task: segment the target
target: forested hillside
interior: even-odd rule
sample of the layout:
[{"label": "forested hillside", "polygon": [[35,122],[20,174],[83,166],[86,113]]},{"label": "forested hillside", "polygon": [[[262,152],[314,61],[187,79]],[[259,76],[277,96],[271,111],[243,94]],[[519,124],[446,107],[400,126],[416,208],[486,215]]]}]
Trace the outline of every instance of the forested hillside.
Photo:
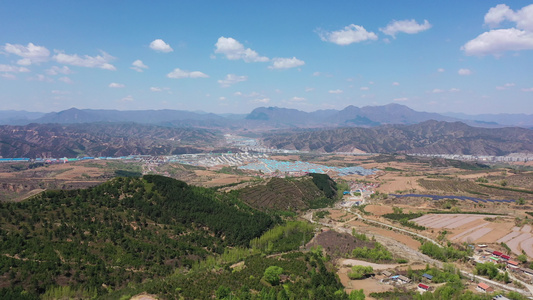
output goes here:
[{"label": "forested hillside", "polygon": [[248,204],[258,209],[283,210],[296,211],[311,208],[325,207],[333,202],[337,194],[336,184],[327,174],[312,174],[297,178],[272,178],[265,184],[248,187],[239,191],[239,197]]},{"label": "forested hillside", "polygon": [[[140,178],[126,178],[120,177],[94,188],[68,191],[61,190],[44,192],[21,203],[0,203],[0,289],[7,288],[9,292],[21,287],[33,295],[40,294],[55,285],[78,287],[99,290],[124,288],[128,283],[139,283],[146,280],[169,275],[178,267],[190,267],[198,261],[215,253],[222,253],[227,247],[248,246],[251,240],[259,236],[277,222],[275,218],[249,207],[230,195],[218,194],[212,190],[190,186],[180,181],[159,176],[149,175]],[[6,295],[5,289],[0,295]]]}]

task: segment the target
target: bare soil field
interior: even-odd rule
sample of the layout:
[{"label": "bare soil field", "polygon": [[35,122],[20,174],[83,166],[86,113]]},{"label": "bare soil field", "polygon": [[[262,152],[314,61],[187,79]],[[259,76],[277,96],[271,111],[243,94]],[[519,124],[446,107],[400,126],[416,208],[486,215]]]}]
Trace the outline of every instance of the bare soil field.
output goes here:
[{"label": "bare soil field", "polygon": [[393,210],[391,206],[377,205],[368,205],[363,209],[368,212],[374,214],[372,215],[380,216],[386,214],[393,213]]},{"label": "bare soil field", "polygon": [[395,286],[384,284],[379,282],[379,279],[373,278],[368,278],[361,280],[353,280],[349,279],[348,274],[352,268],[344,267],[339,269],[337,273],[344,287],[346,292],[349,293],[353,290],[363,289],[367,299],[374,299],[369,297],[369,294],[375,292],[383,292],[393,290]]},{"label": "bare soil field", "polygon": [[356,226],[356,231],[364,233],[370,236],[377,234],[385,237],[393,239],[407,246],[408,248],[416,250],[420,247],[421,243],[417,240],[416,240],[409,236],[390,230],[382,228],[369,225],[360,221],[355,220],[349,222],[348,225]]},{"label": "bare soil field", "polygon": [[522,250],[531,258],[533,258],[533,235],[532,226],[527,224],[520,227],[516,227],[513,218],[496,216],[484,215],[450,214],[428,214],[412,220],[418,224],[432,229],[445,230],[449,233],[449,239],[454,242],[460,242],[491,244],[498,248],[500,243],[505,243],[516,256],[522,254]]},{"label": "bare soil field", "polygon": [[355,239],[351,234],[337,232],[333,230],[329,230],[320,233],[313,238],[314,239],[305,246],[309,249],[318,245],[322,246],[324,251],[334,259],[342,257],[346,257],[346,255],[350,255],[354,248],[359,248],[364,247],[373,248],[373,242],[364,241]]}]

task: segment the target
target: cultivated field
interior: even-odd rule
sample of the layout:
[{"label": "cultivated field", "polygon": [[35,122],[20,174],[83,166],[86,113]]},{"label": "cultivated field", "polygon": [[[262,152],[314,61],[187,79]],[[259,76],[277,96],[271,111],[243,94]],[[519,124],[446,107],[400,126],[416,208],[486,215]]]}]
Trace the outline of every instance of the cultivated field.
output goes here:
[{"label": "cultivated field", "polygon": [[515,226],[514,219],[509,217],[503,217],[491,215],[449,214],[428,214],[412,220],[418,224],[436,230],[449,232],[449,241],[462,243],[463,242],[481,244],[485,244],[497,246],[501,243],[505,243],[516,256],[522,254],[522,249],[528,256],[533,258],[533,229],[531,225]]}]

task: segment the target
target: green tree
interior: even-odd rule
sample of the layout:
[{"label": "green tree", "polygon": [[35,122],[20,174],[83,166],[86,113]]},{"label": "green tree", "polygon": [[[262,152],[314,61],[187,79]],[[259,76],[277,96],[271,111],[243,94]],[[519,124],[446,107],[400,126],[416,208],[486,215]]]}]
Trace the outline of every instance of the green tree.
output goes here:
[{"label": "green tree", "polygon": [[359,289],[361,290],[352,290],[352,291],[349,296],[349,300],[363,300],[365,299],[365,295],[363,289]]},{"label": "green tree", "polygon": [[273,285],[275,285],[279,284],[280,280],[280,276],[283,272],[283,268],[276,266],[269,266],[265,271],[263,276],[264,280]]}]

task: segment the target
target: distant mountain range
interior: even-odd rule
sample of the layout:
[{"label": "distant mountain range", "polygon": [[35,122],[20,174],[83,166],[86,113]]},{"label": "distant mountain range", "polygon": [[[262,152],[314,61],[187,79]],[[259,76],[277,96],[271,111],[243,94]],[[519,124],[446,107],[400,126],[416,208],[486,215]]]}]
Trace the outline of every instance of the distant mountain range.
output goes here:
[{"label": "distant mountain range", "polygon": [[372,127],[387,124],[414,124],[430,120],[451,122],[461,121],[472,126],[483,127],[492,127],[515,126],[533,128],[533,115],[519,114],[474,115],[456,114],[441,114],[415,111],[406,106],[398,104],[389,104],[381,106],[367,106],[363,107],[349,106],[341,110],[320,110],[312,112],[306,112],[294,109],[274,107],[260,107],[255,109],[247,115],[206,113],[175,110],[142,110],[130,111],[108,110],[80,109],[73,108],[58,112],[46,113],[48,114],[20,111],[0,111],[0,125],[26,125],[32,123],[41,123],[74,124],[104,122],[112,122],[119,123],[130,122],[178,127],[188,127],[207,128],[223,130],[238,130],[267,131],[273,129],[304,128],[349,127]]},{"label": "distant mountain range", "polygon": [[411,153],[436,154],[495,155],[499,156],[514,153],[533,153],[533,130],[515,127],[499,128],[482,128],[469,126],[460,122],[427,121],[412,125],[386,125],[369,128],[341,128],[325,130],[311,130],[296,132],[274,132],[265,136],[264,141],[265,145],[281,149],[291,149],[324,152],[351,152],[384,153]]},{"label": "distant mountain range", "polygon": [[123,123],[93,123],[89,124],[33,124],[22,126],[14,126],[8,125],[0,126],[0,157],[26,157],[30,158],[47,157],[108,156],[124,156],[132,154],[147,155],[165,155],[203,152],[204,147],[212,149],[222,137],[211,131],[199,129],[172,128],[145,124]]}]

